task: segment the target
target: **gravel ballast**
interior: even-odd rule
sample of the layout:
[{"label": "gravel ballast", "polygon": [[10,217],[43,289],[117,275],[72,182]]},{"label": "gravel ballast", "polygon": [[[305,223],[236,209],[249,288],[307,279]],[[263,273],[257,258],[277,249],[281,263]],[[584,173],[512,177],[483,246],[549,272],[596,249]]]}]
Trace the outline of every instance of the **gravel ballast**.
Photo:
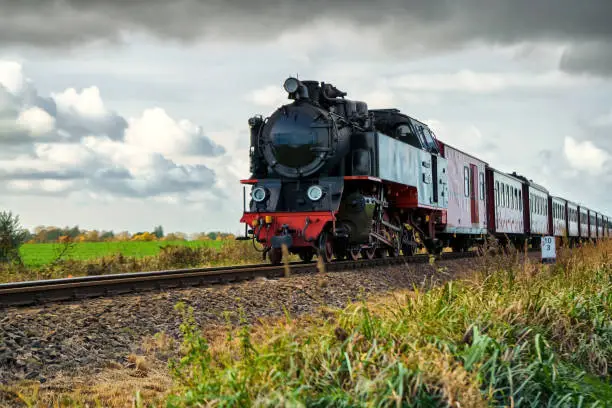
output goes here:
[{"label": "gravel ballast", "polygon": [[130,363],[129,354],[143,354],[143,340],[161,331],[179,342],[180,315],[173,308],[180,301],[193,308],[196,322],[205,329],[227,324],[227,311],[233,323],[238,321],[237,311],[241,306],[247,319],[251,323],[264,316],[281,316],[288,312],[293,316],[314,311],[323,306],[341,307],[364,296],[399,289],[449,280],[482,267],[483,258],[441,261],[434,264],[416,264],[323,274],[294,275],[276,280],[261,279],[225,285],[160,292],[156,291],[32,307],[0,309],[0,384],[9,384],[25,379],[44,383],[58,376],[73,376],[97,373],[113,364],[125,366]]}]

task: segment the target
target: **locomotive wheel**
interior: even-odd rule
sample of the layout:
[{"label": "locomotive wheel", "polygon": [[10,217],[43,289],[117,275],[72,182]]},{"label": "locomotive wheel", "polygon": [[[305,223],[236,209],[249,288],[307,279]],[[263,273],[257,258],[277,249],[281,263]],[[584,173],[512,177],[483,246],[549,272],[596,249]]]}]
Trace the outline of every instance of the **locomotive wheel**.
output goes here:
[{"label": "locomotive wheel", "polygon": [[314,251],[311,249],[304,249],[300,251],[299,254],[300,259],[304,262],[310,262],[312,259],[314,255]]},{"label": "locomotive wheel", "polygon": [[413,256],[415,252],[415,250],[414,246],[408,245],[406,245],[402,247],[402,255],[405,256]]},{"label": "locomotive wheel", "polygon": [[352,260],[356,261],[359,259],[360,253],[361,252],[360,248],[353,248],[349,250],[349,254]]},{"label": "locomotive wheel", "polygon": [[272,248],[269,252],[268,254],[270,262],[274,265],[278,265],[281,264],[282,260],[282,250],[279,248]]},{"label": "locomotive wheel", "polygon": [[363,258],[368,259],[372,259],[375,257],[376,253],[376,249],[374,248],[369,248],[361,250]]},{"label": "locomotive wheel", "polygon": [[320,234],[318,249],[318,255],[322,260],[323,262],[327,263],[331,261],[333,256],[333,245],[330,237],[328,233],[324,231]]},{"label": "locomotive wheel", "polygon": [[388,255],[388,251],[385,247],[384,249],[378,249],[375,254],[377,258],[386,258]]}]

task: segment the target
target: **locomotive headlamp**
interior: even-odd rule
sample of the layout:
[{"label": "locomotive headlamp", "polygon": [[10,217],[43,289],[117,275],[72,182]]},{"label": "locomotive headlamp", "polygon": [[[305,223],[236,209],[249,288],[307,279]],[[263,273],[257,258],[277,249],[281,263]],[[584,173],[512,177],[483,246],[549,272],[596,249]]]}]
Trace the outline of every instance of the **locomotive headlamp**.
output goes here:
[{"label": "locomotive headlamp", "polygon": [[307,195],[309,199],[313,201],[317,201],[320,200],[323,195],[323,191],[321,187],[317,185],[312,185],[307,191]]},{"label": "locomotive headlamp", "polygon": [[284,82],[284,89],[289,93],[295,93],[299,88],[300,83],[298,79],[291,77]]},{"label": "locomotive headlamp", "polygon": [[266,190],[262,187],[257,187],[252,190],[251,195],[254,201],[259,202],[260,202],[264,201],[267,195],[267,194]]}]

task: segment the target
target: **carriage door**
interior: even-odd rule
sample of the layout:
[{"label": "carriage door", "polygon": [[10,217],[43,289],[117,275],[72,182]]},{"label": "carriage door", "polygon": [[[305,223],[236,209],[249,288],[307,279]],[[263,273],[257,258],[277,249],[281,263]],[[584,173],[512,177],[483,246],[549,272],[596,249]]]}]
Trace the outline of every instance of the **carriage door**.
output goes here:
[{"label": "carriage door", "polygon": [[437,204],[438,204],[439,200],[438,171],[438,156],[434,154],[431,155],[432,161],[432,172],[433,202]]},{"label": "carriage door", "polygon": [[470,164],[470,188],[471,216],[471,220],[472,224],[479,224],[478,198],[478,169],[476,165]]}]

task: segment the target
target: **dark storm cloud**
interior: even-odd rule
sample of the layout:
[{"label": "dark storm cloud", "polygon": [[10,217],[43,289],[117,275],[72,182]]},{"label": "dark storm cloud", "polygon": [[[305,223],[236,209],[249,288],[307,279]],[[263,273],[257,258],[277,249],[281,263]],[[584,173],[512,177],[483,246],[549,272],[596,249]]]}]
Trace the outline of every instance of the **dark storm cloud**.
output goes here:
[{"label": "dark storm cloud", "polygon": [[605,0],[594,0],[584,4],[570,0],[484,0],[434,1],[422,0],[342,1],[317,0],[311,1],[287,0],[242,1],[222,0],[181,0],[170,2],[163,0],[87,0],[51,0],[43,2],[13,1],[2,0],[0,4],[3,11],[0,26],[0,39],[5,43],[23,43],[39,45],[68,45],[86,42],[95,39],[117,39],[121,30],[141,29],[160,36],[187,40],[210,34],[219,33],[226,37],[245,38],[260,38],[291,30],[322,17],[348,21],[367,26],[377,26],[392,23],[400,35],[410,33],[411,29],[426,27],[445,36],[449,44],[475,39],[505,42],[536,38],[559,38],[580,40],[609,37],[612,33],[612,27],[609,23],[609,14],[612,10],[612,2]]},{"label": "dark storm cloud", "polygon": [[165,40],[193,41],[203,38],[239,39],[243,41],[255,41],[272,38],[282,32],[289,32],[321,18],[353,23],[357,27],[374,27],[384,34],[384,42],[380,45],[390,50],[400,50],[405,47],[418,46],[425,50],[454,48],[474,41],[505,44],[538,40],[559,40],[577,44],[565,56],[561,68],[571,72],[611,73],[609,60],[579,46],[584,42],[604,42],[612,40],[612,25],[609,18],[612,13],[612,0],[600,0],[580,2],[572,0],[474,0],[440,1],[417,0],[347,1],[315,0],[311,1],[289,0],[238,1],[232,0],[179,0],[171,2],[166,0],[47,0],[43,2],[16,0],[0,0],[0,43],[7,45],[27,45],[64,48],[99,40],[116,43],[121,41],[121,33],[127,31],[141,31]]},{"label": "dark storm cloud", "polygon": [[564,53],[560,62],[561,69],[567,72],[574,73],[585,73],[595,75],[607,76],[612,75],[612,43],[595,42],[597,43],[592,43],[573,46]]}]

